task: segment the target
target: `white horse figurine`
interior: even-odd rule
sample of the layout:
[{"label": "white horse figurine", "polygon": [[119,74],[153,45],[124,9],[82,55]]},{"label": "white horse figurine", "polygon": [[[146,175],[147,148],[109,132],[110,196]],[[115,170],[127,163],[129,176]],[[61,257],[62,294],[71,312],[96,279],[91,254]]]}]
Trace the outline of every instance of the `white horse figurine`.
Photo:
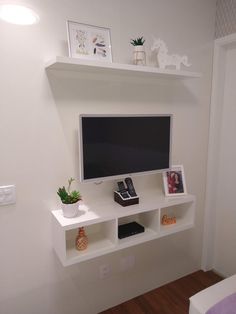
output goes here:
[{"label": "white horse figurine", "polygon": [[186,66],[188,67],[192,65],[188,63],[188,58],[186,55],[182,56],[176,55],[177,54],[169,55],[168,54],[168,50],[167,46],[164,41],[163,41],[160,39],[154,39],[153,46],[152,44],[151,50],[152,52],[156,51],[157,53],[157,61],[159,68],[164,69],[165,69],[166,66],[171,65],[176,67],[176,70],[180,70],[180,67],[181,63]]}]

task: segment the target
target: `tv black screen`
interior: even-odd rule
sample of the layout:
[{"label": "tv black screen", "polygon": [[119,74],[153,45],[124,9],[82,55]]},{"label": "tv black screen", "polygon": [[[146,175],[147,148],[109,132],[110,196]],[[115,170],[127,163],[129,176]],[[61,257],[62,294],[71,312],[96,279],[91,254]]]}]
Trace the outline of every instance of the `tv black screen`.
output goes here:
[{"label": "tv black screen", "polygon": [[171,135],[172,115],[134,116],[96,116],[82,115],[80,118],[80,138],[81,180],[104,179],[110,177],[118,177],[133,174],[155,172],[170,168],[171,150]]}]

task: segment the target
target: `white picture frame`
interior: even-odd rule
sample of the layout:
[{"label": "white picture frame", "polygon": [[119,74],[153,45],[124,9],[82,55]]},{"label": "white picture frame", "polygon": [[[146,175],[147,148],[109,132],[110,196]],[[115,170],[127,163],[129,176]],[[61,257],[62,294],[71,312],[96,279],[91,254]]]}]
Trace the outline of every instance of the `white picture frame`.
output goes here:
[{"label": "white picture frame", "polygon": [[69,56],[73,58],[78,58],[88,60],[94,60],[101,61],[112,62],[112,53],[111,42],[110,29],[108,28],[95,26],[71,21],[67,21],[67,32],[68,40]]},{"label": "white picture frame", "polygon": [[186,182],[185,180],[184,169],[183,165],[173,165],[170,170],[164,171],[163,174],[163,180],[165,196],[175,196],[173,197],[185,195],[187,194]]}]

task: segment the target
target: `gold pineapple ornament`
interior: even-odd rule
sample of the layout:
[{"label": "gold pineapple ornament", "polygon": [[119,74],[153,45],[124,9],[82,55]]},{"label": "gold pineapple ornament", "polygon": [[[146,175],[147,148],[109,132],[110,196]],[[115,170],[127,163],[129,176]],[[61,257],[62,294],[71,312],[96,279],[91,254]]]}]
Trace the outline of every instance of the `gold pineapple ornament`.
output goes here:
[{"label": "gold pineapple ornament", "polygon": [[82,251],[80,250],[85,250],[87,248],[88,244],[88,239],[85,233],[84,227],[80,227],[79,229],[78,227],[78,234],[76,238],[76,246],[77,250]]}]

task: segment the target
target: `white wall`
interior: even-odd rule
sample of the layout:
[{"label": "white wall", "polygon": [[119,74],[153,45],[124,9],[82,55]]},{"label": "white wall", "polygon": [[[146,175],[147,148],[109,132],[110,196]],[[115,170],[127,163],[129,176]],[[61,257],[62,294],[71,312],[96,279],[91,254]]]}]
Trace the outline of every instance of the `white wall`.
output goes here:
[{"label": "white wall", "polygon": [[[200,268],[207,148],[212,59],[212,46],[214,34],[215,1],[193,0],[148,0],[142,3],[134,0],[123,1],[111,0],[31,1],[27,2],[37,11],[41,18],[40,24],[29,27],[21,27],[0,22],[1,34],[1,72],[0,141],[1,145],[0,164],[0,185],[17,184],[17,203],[12,206],[0,207],[0,304],[1,314],[52,314],[77,313],[86,314],[95,313]],[[71,176],[78,178],[78,153],[77,138],[78,116],[81,113],[174,113],[173,142],[173,164],[184,164],[189,192],[197,196],[196,225],[194,229],[99,258],[74,266],[63,268],[52,250],[50,212],[60,204],[55,191]],[[146,51],[150,55],[151,35],[159,36],[167,42],[170,52],[189,55],[193,70],[203,72],[202,78],[179,82],[157,81],[138,79],[121,81],[116,78],[96,75],[84,76],[67,73],[45,73],[44,62],[54,56],[67,54],[65,24],[67,19],[111,28],[114,62],[130,62],[132,51],[129,41],[132,37],[142,35],[146,38]],[[112,191],[114,182],[109,182],[99,186],[89,184],[80,186],[84,199]],[[134,178],[137,190],[154,183],[158,193],[162,193],[160,176]],[[119,269],[120,257],[132,253],[137,260],[133,270],[121,274]],[[111,263],[112,276],[105,280],[100,280],[98,274],[99,264]],[[155,61],[150,57],[148,63]]]}]

